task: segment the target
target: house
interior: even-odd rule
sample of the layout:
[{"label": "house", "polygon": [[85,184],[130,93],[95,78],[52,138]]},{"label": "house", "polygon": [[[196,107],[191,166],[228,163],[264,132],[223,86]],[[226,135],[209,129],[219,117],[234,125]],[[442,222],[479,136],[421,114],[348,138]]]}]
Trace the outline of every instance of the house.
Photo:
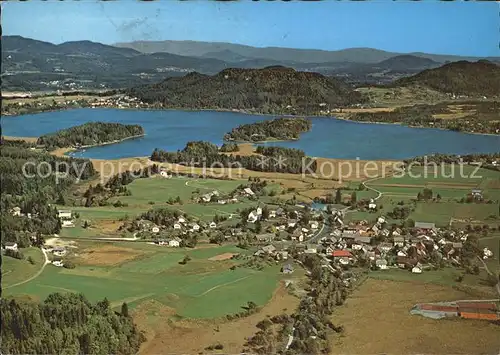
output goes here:
[{"label": "house", "polygon": [[269,218],[275,218],[277,215],[275,210],[270,210],[269,214]]},{"label": "house", "polygon": [[493,256],[493,252],[486,247],[483,250],[483,259],[486,259]]},{"label": "house", "polygon": [[394,237],[393,238],[393,242],[394,246],[396,246],[403,247],[405,242],[405,238],[402,236],[396,236]]},{"label": "house", "polygon": [[209,228],[216,228],[216,226],[217,226],[215,222],[212,221],[209,225]]},{"label": "house", "polygon": [[12,216],[21,216],[21,211],[20,207],[15,207],[11,210]]},{"label": "house", "polygon": [[275,234],[271,233],[266,233],[264,234],[260,234],[256,236],[257,240],[260,242],[270,242],[274,240]]},{"label": "house", "polygon": [[314,246],[310,245],[309,244],[304,252],[308,254],[316,254],[317,252],[317,248]]},{"label": "house", "polygon": [[377,225],[373,225],[371,228],[371,229],[376,235],[378,234],[380,230],[378,226]]},{"label": "house", "polygon": [[359,243],[356,242],[352,244],[351,247],[352,250],[356,250],[358,251],[362,249],[362,245]]},{"label": "house", "polygon": [[160,239],[160,240],[155,241],[155,244],[157,244],[161,246],[166,245],[168,245],[168,241],[164,239]]},{"label": "house", "polygon": [[168,172],[164,170],[160,171],[160,176],[164,177],[165,178],[171,178],[172,176],[168,174]]},{"label": "house", "polygon": [[380,216],[379,218],[378,216],[377,223],[382,224],[384,224],[386,222],[386,218],[384,216]]},{"label": "house", "polygon": [[413,273],[419,274],[422,273],[422,269],[421,267],[417,265],[418,266],[414,266],[411,271]]},{"label": "house", "polygon": [[169,247],[179,247],[180,245],[181,239],[177,237],[173,238],[168,242]]},{"label": "house", "polygon": [[377,259],[375,262],[377,268],[381,270],[385,270],[388,269],[388,264],[387,260],[383,259]]},{"label": "house", "polygon": [[151,231],[153,233],[158,233],[159,231],[159,227],[156,226],[152,228]]},{"label": "house", "polygon": [[365,244],[370,244],[371,240],[371,238],[367,236],[356,235],[354,239],[354,240],[356,243]]},{"label": "house", "polygon": [[211,200],[212,195],[210,194],[206,194],[202,196],[202,200],[205,202],[210,202]]},{"label": "house", "polygon": [[251,223],[255,223],[258,219],[258,215],[257,215],[256,211],[251,211],[248,216],[247,218],[247,222]]},{"label": "house", "polygon": [[262,251],[268,254],[272,254],[276,251],[276,247],[275,247],[271,244],[268,245],[261,248]]},{"label": "house", "polygon": [[390,251],[393,247],[393,245],[389,243],[380,243],[377,247],[381,252],[386,253]]},{"label": "house", "polygon": [[375,203],[371,202],[368,206],[369,210],[376,210],[377,206]]},{"label": "house", "polygon": [[288,223],[288,227],[292,228],[296,226],[297,222],[296,220],[289,220]]},{"label": "house", "polygon": [[283,208],[279,207],[278,209],[277,207],[276,214],[278,216],[282,216],[284,213],[285,212]]},{"label": "house", "polygon": [[52,253],[57,256],[64,256],[67,252],[65,248],[60,246],[57,246],[52,249]]},{"label": "house", "polygon": [[74,225],[72,220],[62,220],[61,227],[74,227]]},{"label": "house", "polygon": [[218,200],[217,203],[220,204],[225,204],[228,202],[225,200]]},{"label": "house", "polygon": [[198,231],[200,228],[200,226],[198,224],[194,223],[191,225],[191,229],[194,231]]},{"label": "house", "polygon": [[310,223],[310,227],[313,229],[318,229],[319,225],[318,226],[318,222],[313,221]]},{"label": "house", "polygon": [[64,266],[62,262],[63,261],[56,260],[58,261],[53,261],[52,264],[57,267],[62,267]]},{"label": "house", "polygon": [[179,230],[181,229],[181,225],[179,223],[175,223],[173,226],[174,229]]},{"label": "house", "polygon": [[249,188],[244,188],[243,190],[246,195],[249,196],[253,196],[256,194]]},{"label": "house", "polygon": [[260,207],[259,206],[256,210],[256,212],[257,216],[261,216],[262,214],[262,208]]},{"label": "house", "polygon": [[5,250],[9,250],[16,251],[18,250],[18,244],[14,242],[6,242],[5,245]]},{"label": "house", "polygon": [[435,223],[421,222],[415,222],[415,228],[425,230],[433,230],[437,227],[435,227]]},{"label": "house", "polygon": [[72,212],[69,210],[58,210],[58,217],[61,219],[71,219],[72,217]]},{"label": "house", "polygon": [[483,199],[483,195],[482,190],[478,189],[472,189],[471,194],[473,198],[477,200],[481,200]]},{"label": "house", "polygon": [[283,251],[279,251],[276,256],[278,260],[287,260],[288,258],[288,251],[287,251],[281,250]]},{"label": "house", "polygon": [[335,258],[352,258],[352,253],[346,250],[334,250],[331,255]]},{"label": "house", "polygon": [[185,223],[186,221],[183,217],[179,217],[178,219],[178,223]]},{"label": "house", "polygon": [[282,271],[284,274],[288,274],[293,273],[294,270],[292,265],[291,264],[287,264],[282,267]]}]

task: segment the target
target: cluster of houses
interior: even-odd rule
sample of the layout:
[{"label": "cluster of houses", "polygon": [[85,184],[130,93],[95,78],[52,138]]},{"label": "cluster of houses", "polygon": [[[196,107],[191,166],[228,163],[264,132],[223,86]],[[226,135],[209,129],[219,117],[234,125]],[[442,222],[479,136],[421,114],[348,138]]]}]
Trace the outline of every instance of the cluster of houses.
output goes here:
[{"label": "cluster of houses", "polygon": [[201,196],[197,198],[197,202],[201,203],[216,202],[219,204],[237,203],[238,199],[235,197],[228,197],[226,198],[220,197],[220,193],[218,191],[214,190]]},{"label": "cluster of houses", "polygon": [[190,221],[184,216],[180,216],[171,226],[159,226],[148,220],[138,220],[140,231],[139,233],[146,234],[152,237],[155,241],[154,243],[161,246],[178,247],[181,245],[182,240],[178,235],[186,235],[190,233],[198,233],[213,230],[217,228],[217,223],[213,222],[206,223]]},{"label": "cluster of houses", "polygon": [[[461,251],[468,237],[467,233],[463,231],[456,232],[439,230],[434,223],[416,222],[411,234],[406,234],[399,228],[389,230],[386,226],[385,217],[380,216],[374,224],[370,225],[365,222],[344,226],[338,211],[334,211],[339,223],[329,234],[321,238],[318,243],[309,243],[300,229],[296,234],[301,236],[296,239],[299,243],[293,243],[294,249],[300,253],[320,254],[329,265],[348,266],[362,265],[381,270],[393,268],[407,269],[416,274],[421,273],[438,260],[444,260],[458,267],[462,265]],[[286,260],[291,244],[277,241],[274,233],[257,235],[258,242],[267,244],[257,251],[254,255],[271,257],[277,260]],[[482,259],[492,258],[493,252],[485,247],[482,251]]]},{"label": "cluster of houses", "polygon": [[63,246],[56,246],[52,247],[45,247],[45,251],[51,253],[56,259],[51,262],[53,266],[59,267],[63,267],[64,265],[63,261],[59,258],[66,256],[68,252],[66,248]]},{"label": "cluster of houses", "polygon": [[62,228],[63,227],[74,227],[73,215],[71,210],[58,210],[58,218],[60,219]]},{"label": "cluster of houses", "polygon": [[107,107],[130,108],[141,108],[147,105],[141,101],[137,98],[126,95],[119,95],[115,96],[103,98],[99,98],[89,104],[91,108]]},{"label": "cluster of houses", "polygon": [[21,208],[16,206],[17,207],[12,208],[11,211],[10,210],[12,216],[23,217],[25,216],[26,217],[30,219],[33,217],[36,217],[36,214],[28,213],[26,214],[22,213],[22,212]]}]

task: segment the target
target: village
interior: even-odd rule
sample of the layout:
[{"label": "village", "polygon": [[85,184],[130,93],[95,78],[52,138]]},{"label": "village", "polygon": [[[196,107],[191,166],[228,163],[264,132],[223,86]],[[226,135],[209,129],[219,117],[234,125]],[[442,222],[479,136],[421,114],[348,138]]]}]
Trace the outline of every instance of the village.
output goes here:
[{"label": "village", "polygon": [[[493,257],[493,251],[486,248],[476,250],[472,243],[468,244],[469,236],[466,231],[437,228],[434,223],[416,221],[414,227],[408,228],[397,227],[388,224],[384,216],[378,216],[374,224],[363,221],[344,223],[346,209],[337,209],[329,206],[319,210],[311,208],[304,204],[277,206],[264,204],[257,199],[254,191],[248,187],[242,187],[237,195],[223,196],[215,190],[194,199],[201,204],[216,204],[237,203],[242,197],[258,201],[255,207],[208,222],[181,214],[175,215],[162,225],[143,219],[135,220],[133,239],[138,242],[142,241],[175,248],[188,246],[186,241],[194,235],[205,236],[212,242],[243,245],[255,249],[254,257],[282,261],[302,253],[319,255],[325,267],[348,269],[353,268],[364,268],[374,270],[404,269],[414,274],[420,274],[426,271],[441,268],[445,265],[459,268],[470,267],[475,264],[477,258],[484,260]],[[61,210],[57,214],[63,228],[75,227],[75,214],[69,209]],[[67,253],[63,248],[59,247],[49,250],[58,258],[54,265],[62,267],[63,261],[59,259]],[[17,243],[6,243],[5,249],[17,250]],[[20,208],[15,206],[10,213],[15,216],[21,216]],[[240,222],[227,224],[233,219],[240,219]]]}]

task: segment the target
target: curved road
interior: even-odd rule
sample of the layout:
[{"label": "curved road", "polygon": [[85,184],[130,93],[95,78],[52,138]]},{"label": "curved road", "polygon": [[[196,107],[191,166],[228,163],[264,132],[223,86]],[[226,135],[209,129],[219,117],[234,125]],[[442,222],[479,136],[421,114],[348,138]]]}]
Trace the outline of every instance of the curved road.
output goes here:
[{"label": "curved road", "polygon": [[[480,260],[484,267],[487,273],[492,276],[496,276],[498,275],[494,275],[490,270],[487,265],[481,257],[477,256],[478,259]],[[495,286],[496,290],[500,297],[500,279],[497,284]]]},{"label": "curved road", "polygon": [[38,272],[29,278],[21,282],[7,286],[6,286],[2,288],[6,289],[24,284],[31,281],[36,278],[42,273],[44,269],[47,264],[50,264],[50,261],[48,257],[47,252],[44,248],[41,248],[41,250],[44,255],[45,260],[44,263]]}]

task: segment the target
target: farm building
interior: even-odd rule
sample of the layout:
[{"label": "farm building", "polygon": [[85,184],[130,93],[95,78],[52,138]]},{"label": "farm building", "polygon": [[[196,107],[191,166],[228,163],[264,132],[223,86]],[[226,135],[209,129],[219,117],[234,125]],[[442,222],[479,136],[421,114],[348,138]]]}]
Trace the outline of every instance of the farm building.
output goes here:
[{"label": "farm building", "polygon": [[421,315],[425,317],[436,319],[440,319],[448,317],[458,317],[466,319],[475,319],[496,321],[500,320],[500,312],[497,304],[493,302],[479,301],[456,301],[454,302],[428,303],[415,305],[410,311],[411,314]]}]

